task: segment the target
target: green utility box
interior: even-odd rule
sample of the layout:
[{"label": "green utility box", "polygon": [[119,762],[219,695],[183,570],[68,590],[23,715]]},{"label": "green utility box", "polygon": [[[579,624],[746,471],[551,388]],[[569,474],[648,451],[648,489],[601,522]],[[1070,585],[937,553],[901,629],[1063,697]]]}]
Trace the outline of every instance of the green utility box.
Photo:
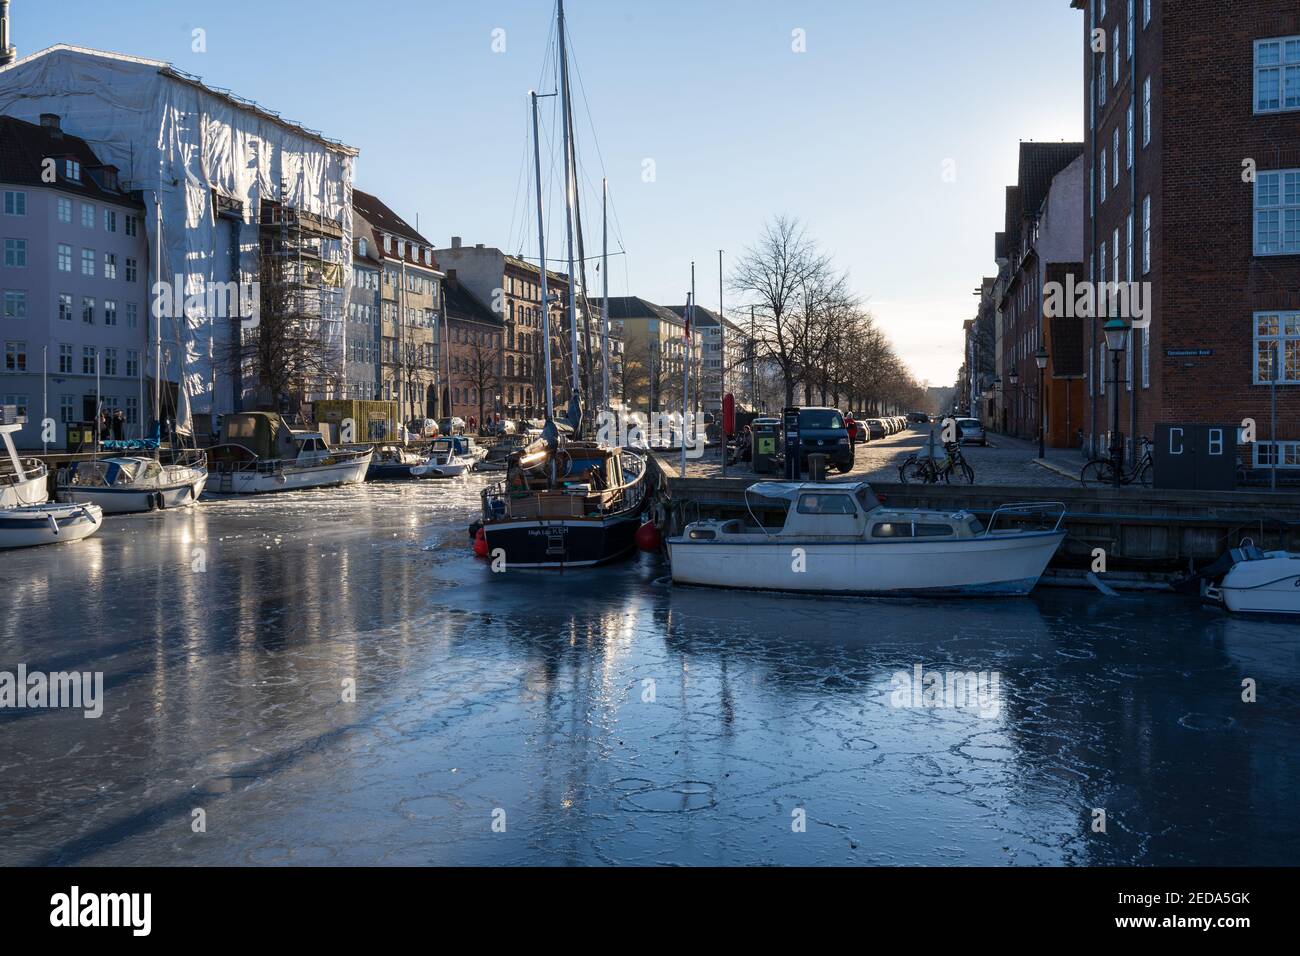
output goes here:
[{"label": "green utility box", "polygon": [[780,441],[781,427],[779,421],[751,423],[753,442],[752,459],[753,469],[756,474],[776,474],[779,469],[777,458],[780,450]]}]

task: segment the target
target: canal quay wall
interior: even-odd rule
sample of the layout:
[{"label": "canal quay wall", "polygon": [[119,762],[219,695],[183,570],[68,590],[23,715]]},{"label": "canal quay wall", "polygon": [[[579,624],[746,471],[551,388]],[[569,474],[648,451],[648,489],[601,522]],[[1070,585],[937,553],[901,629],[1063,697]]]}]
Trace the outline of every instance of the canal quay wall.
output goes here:
[{"label": "canal quay wall", "polygon": [[[1131,583],[1165,583],[1212,560],[1247,537],[1263,549],[1300,550],[1300,493],[1169,491],[1128,486],[1118,489],[993,485],[914,485],[871,481],[871,488],[888,506],[970,512],[986,521],[1000,506],[1029,502],[1061,502],[1066,510],[1063,526],[1069,533],[1049,568],[1061,584],[1081,579],[1097,562],[1097,548],[1105,551],[1105,571],[1127,576]],[[650,467],[656,472],[656,516],[665,537],[679,533],[688,522],[702,518],[730,519],[745,516],[751,508],[758,519],[778,521],[786,506],[752,497],[746,505],[744,490],[760,478],[748,473],[741,477],[677,477],[677,462],[652,454]],[[832,484],[862,480],[853,476],[828,481]]]}]

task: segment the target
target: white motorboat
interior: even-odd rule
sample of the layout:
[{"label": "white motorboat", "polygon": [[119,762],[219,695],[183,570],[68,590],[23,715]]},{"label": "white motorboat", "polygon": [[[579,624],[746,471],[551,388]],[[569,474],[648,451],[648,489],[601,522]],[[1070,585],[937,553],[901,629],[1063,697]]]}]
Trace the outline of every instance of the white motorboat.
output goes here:
[{"label": "white motorboat", "polygon": [[164,464],[149,456],[124,456],[77,462],[60,469],[56,492],[60,501],[71,503],[90,502],[99,505],[105,514],[135,513],[186,506],[195,503],[204,490],[208,475],[205,455],[201,452],[186,453],[175,464]]},{"label": "white motorboat", "polygon": [[1214,584],[1206,586],[1203,592],[1206,598],[1220,603],[1233,613],[1291,615],[1300,615],[1300,554],[1283,551],[1262,551],[1246,540],[1242,546],[1231,550],[1220,562],[1229,563],[1230,567]]},{"label": "white motorboat", "polygon": [[4,508],[45,503],[48,499],[47,466],[39,459],[22,459],[18,455],[11,435],[22,429],[22,423],[0,422],[0,439],[4,444],[7,455],[0,459],[0,508]]},{"label": "white motorboat", "polygon": [[[745,491],[750,520],[703,520],[689,523],[680,536],[667,540],[674,583],[718,587],[854,595],[1021,595],[1031,592],[1066,534],[1060,528],[1066,509],[1059,501],[1006,505],[995,512],[986,527],[971,512],[884,508],[866,483],[803,483],[759,482]],[[787,513],[782,527],[765,527],[754,515],[750,495],[785,502]],[[1025,520],[1049,527],[1024,528]]]},{"label": "white motorboat", "polygon": [[208,483],[208,492],[219,494],[257,494],[354,484],[364,482],[374,453],[373,445],[362,448],[332,448],[320,431],[292,429],[277,413],[257,411],[227,415],[223,422],[224,444],[208,449],[209,468],[214,479]]},{"label": "white motorboat", "polygon": [[95,504],[47,504],[0,509],[0,550],[20,548],[80,540],[94,534],[102,525],[103,511]]},{"label": "white motorboat", "polygon": [[457,477],[472,469],[486,454],[486,450],[475,443],[467,436],[449,436],[436,439],[432,443],[428,460],[422,464],[412,468],[412,474],[417,477],[426,477],[446,478]]}]

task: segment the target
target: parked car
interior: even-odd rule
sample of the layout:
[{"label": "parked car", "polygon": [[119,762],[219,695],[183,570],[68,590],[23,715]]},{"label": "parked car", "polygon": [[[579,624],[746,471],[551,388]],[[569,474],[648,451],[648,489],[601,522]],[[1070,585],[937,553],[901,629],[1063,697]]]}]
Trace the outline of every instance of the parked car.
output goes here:
[{"label": "parked car", "polygon": [[808,454],[825,454],[828,458],[828,464],[843,473],[851,472],[854,462],[854,447],[850,440],[843,416],[837,409],[822,407],[805,407],[799,409],[800,468],[806,470]]},{"label": "parked car", "polygon": [[406,423],[406,428],[409,435],[414,438],[430,438],[435,437],[438,433],[438,424],[433,418],[413,418]]},{"label": "parked car", "polygon": [[880,419],[867,419],[865,423],[869,436],[869,440],[879,440],[884,438],[888,435],[884,421]]},{"label": "parked car", "polygon": [[849,431],[851,441],[855,444],[865,443],[869,441],[869,432],[864,422],[856,419],[852,414],[845,415],[845,424]]},{"label": "parked car", "polygon": [[464,434],[466,427],[466,423],[463,418],[452,416],[454,417],[445,417],[438,420],[438,427],[439,433],[443,435]]},{"label": "parked car", "polygon": [[978,444],[986,447],[988,443],[986,432],[981,422],[972,418],[960,418],[956,420],[958,432],[958,439],[961,444]]}]

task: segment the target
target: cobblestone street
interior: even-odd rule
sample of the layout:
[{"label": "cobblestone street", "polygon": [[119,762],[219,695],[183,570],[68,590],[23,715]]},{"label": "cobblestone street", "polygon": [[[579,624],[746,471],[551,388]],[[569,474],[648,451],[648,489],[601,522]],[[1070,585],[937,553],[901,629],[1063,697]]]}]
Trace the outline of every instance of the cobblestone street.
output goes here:
[{"label": "cobblestone street", "polygon": [[[1037,449],[1035,444],[992,433],[987,447],[966,445],[962,451],[975,473],[975,484],[991,485],[1061,487],[1078,486],[1076,476],[1084,461],[1077,451],[1049,452],[1047,466],[1036,463]],[[924,451],[928,443],[928,432],[924,426],[915,426],[892,436],[856,446],[854,470],[846,477],[832,471],[831,479],[854,478],[883,483],[896,483],[899,479],[899,468],[910,456]],[[704,458],[687,462],[687,475],[692,478],[715,477],[721,475],[719,454],[711,450]],[[727,468],[728,477],[753,477],[778,478],[782,476],[755,476],[747,462]],[[670,476],[677,476],[678,457],[672,453],[661,453],[660,458]],[[936,432],[935,448],[942,456],[942,446]]]}]

